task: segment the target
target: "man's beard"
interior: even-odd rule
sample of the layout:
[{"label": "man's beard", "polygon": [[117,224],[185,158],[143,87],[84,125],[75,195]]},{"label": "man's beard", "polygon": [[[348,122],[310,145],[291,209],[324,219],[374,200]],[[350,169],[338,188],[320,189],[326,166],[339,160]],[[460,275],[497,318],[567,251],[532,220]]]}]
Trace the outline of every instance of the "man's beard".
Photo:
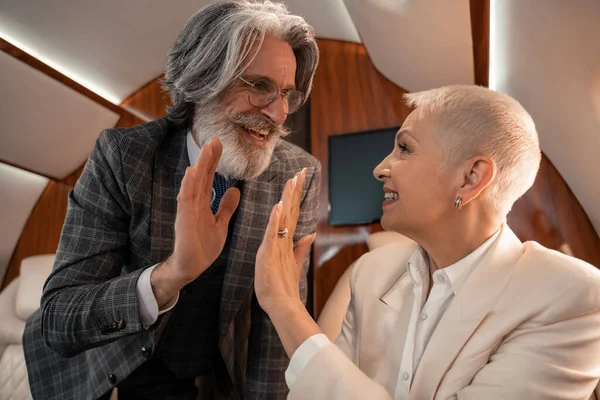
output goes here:
[{"label": "man's beard", "polygon": [[[211,138],[216,137],[222,142],[223,151],[216,171],[227,179],[248,180],[256,177],[266,170],[270,163],[272,154],[280,138],[289,134],[289,130],[285,127],[276,125],[265,117],[255,113],[242,113],[229,117],[225,116],[219,106],[198,106],[194,115],[192,131],[197,144],[201,146],[209,142]],[[243,135],[251,135],[244,129],[252,129],[258,131],[269,132],[264,141],[264,148],[257,147],[248,141]]]}]

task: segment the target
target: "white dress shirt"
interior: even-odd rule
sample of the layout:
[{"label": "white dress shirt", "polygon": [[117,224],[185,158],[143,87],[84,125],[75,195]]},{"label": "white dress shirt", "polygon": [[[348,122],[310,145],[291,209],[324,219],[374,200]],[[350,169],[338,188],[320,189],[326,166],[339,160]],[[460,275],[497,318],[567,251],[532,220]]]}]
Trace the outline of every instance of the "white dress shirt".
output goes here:
[{"label": "white dress shirt", "polygon": [[[150,275],[158,263],[146,269],[140,276],[137,283],[136,289],[139,302],[139,311],[144,328],[148,328],[158,320],[158,316],[172,309],[178,301],[179,295],[169,304],[163,310],[159,310],[157,302],[151,287]],[[200,148],[193,139],[190,131],[188,131],[186,141],[187,151],[190,165],[194,165],[197,158],[200,152]]]},{"label": "white dress shirt", "polygon": [[[433,284],[429,297],[427,297],[430,281],[430,267],[427,253],[419,246],[409,258],[407,268],[408,274],[404,274],[400,279],[408,279],[412,280],[414,299],[397,381],[394,398],[398,400],[408,399],[413,377],[427,345],[443,314],[470,274],[499,235],[499,230],[477,249],[464,258],[449,266],[438,270],[433,273]],[[307,339],[296,351],[293,355],[285,375],[287,384],[290,389],[303,369],[321,349],[331,343],[324,334],[317,334]]]}]

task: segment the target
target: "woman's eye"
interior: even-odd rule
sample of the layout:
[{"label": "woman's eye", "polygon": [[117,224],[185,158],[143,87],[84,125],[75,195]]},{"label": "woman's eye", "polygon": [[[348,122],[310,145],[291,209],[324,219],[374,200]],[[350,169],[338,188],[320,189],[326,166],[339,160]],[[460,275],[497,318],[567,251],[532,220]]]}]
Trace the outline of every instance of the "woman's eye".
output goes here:
[{"label": "woman's eye", "polygon": [[399,148],[401,153],[405,153],[409,152],[408,147],[405,145],[401,143],[397,143],[398,147]]}]

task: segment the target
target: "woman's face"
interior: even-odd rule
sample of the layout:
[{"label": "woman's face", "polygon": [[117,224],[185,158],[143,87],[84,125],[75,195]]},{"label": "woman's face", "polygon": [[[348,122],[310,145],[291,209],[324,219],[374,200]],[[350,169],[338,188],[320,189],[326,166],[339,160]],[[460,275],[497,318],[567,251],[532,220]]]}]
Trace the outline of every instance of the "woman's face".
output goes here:
[{"label": "woman's face", "polygon": [[440,177],[438,170],[444,158],[444,151],[437,139],[434,129],[434,119],[432,115],[416,109],[407,118],[396,136],[393,150],[374,170],[375,177],[384,183],[385,199],[382,206],[383,210],[382,225],[385,229],[399,232],[413,238],[421,236],[424,230],[435,229],[452,212],[458,184],[456,168],[451,167]]}]

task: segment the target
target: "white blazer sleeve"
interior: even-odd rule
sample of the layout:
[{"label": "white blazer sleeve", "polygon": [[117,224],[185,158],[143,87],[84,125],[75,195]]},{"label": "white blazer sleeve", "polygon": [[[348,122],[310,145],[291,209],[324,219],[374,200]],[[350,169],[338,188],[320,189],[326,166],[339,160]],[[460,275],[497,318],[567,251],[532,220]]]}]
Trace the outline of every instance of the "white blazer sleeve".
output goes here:
[{"label": "white blazer sleeve", "polygon": [[355,364],[358,365],[358,360],[356,331],[355,322],[356,324],[355,293],[355,286],[357,270],[355,266],[358,262],[356,262],[349,268],[353,268],[351,272],[349,285],[350,287],[351,295],[345,317],[343,319],[341,331],[335,341],[336,346]]},{"label": "white blazer sleeve", "polygon": [[[289,393],[288,400],[361,400],[365,399],[376,400],[392,400],[392,396],[379,384],[369,378],[357,367],[358,359],[356,329],[355,300],[354,295],[350,301],[340,334],[336,340],[336,344],[330,344],[323,347],[313,356],[298,375]],[[355,268],[352,272],[350,283],[352,292],[354,294]]]},{"label": "white blazer sleeve", "polygon": [[331,344],[320,350],[311,360],[298,377],[288,396],[288,400],[362,400],[366,399],[375,400],[393,400],[388,392],[380,385],[369,378],[355,365],[349,359],[336,345]]}]

